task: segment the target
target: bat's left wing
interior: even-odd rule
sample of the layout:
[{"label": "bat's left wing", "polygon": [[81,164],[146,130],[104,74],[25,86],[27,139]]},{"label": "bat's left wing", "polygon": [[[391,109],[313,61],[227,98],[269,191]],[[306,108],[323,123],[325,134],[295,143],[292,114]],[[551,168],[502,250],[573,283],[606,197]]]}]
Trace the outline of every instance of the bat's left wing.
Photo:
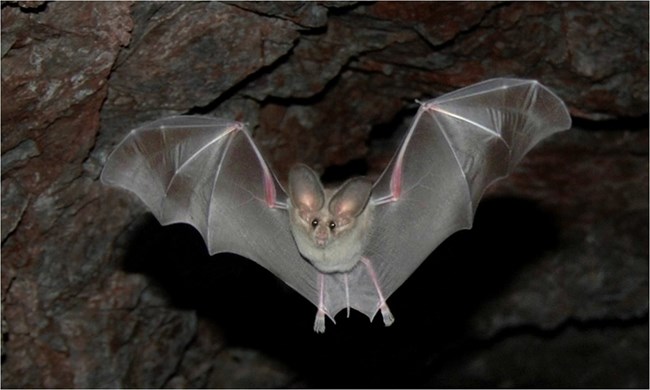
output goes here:
[{"label": "bat's left wing", "polygon": [[393,320],[384,302],[415,270],[440,243],[457,230],[470,228],[477,205],[487,186],[508,174],[529,150],[542,139],[571,126],[571,119],[563,102],[554,94],[536,81],[513,79],[491,79],[422,103],[408,132],[395,156],[374,186],[371,204],[374,208],[373,224],[364,258],[346,277],[354,282],[349,283],[350,306],[373,318],[380,309],[387,325]]},{"label": "bat's left wing", "polygon": [[174,116],[154,121],[131,131],[109,157],[101,175],[102,182],[132,191],[140,198],[163,225],[180,222],[192,225],[201,233],[211,254],[226,252],[235,253],[251,259],[270,271],[314,304],[319,305],[318,273],[315,268],[301,257],[291,235],[287,210],[287,196],[266,163],[242,123],[201,116]]}]

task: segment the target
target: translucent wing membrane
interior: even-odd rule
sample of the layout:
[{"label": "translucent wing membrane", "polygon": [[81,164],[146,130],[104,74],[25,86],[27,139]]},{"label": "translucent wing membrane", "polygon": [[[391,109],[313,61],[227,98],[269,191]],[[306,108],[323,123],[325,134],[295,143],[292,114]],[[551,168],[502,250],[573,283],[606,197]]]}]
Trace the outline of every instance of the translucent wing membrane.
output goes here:
[{"label": "translucent wing membrane", "polygon": [[211,253],[232,252],[249,258],[266,268],[318,307],[315,330],[324,331],[324,314],[333,319],[340,310],[354,308],[372,319],[380,309],[387,325],[393,321],[385,301],[439,244],[455,231],[471,227],[475,210],[487,186],[508,174],[530,149],[542,139],[571,126],[570,117],[563,101],[536,81],[512,79],[493,79],[458,90],[422,104],[398,151],[375,185],[369,205],[373,210],[373,222],[362,258],[352,270],[346,273],[321,274],[301,256],[291,234],[287,209],[289,200],[242,124],[208,117],[180,116],[162,119],[133,130],[109,157],[101,177],[102,182],[132,191],[145,203],[162,224],[181,222],[190,224],[200,231]]},{"label": "translucent wing membrane", "polygon": [[495,181],[507,175],[535,144],[554,133],[570,128],[571,120],[564,103],[554,94],[536,81],[513,79],[492,79],[453,92],[423,103],[395,156],[374,187],[375,218],[369,244],[364,254],[374,263],[385,297],[390,296],[437,246],[455,231],[471,227],[477,205],[486,188]]},{"label": "translucent wing membrane", "polygon": [[317,303],[318,290],[316,282],[317,272],[298,253],[289,229],[285,192],[272,174],[242,124],[208,117],[178,116],[158,120],[131,131],[111,155],[104,168],[101,179],[104,183],[124,188],[135,193],[147,206],[163,225],[180,222],[191,224],[201,233],[211,254],[226,252],[236,253],[253,260],[269,270],[312,302]]}]

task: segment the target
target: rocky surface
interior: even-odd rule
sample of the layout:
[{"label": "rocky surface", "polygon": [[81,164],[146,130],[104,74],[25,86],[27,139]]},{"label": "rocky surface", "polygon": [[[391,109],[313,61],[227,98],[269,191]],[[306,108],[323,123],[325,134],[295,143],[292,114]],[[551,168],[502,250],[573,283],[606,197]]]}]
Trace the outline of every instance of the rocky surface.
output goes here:
[{"label": "rocky surface", "polygon": [[[648,3],[346,3],[243,3],[11,2],[2,3],[2,387],[648,387]],[[102,186],[97,180],[106,157],[128,130],[147,120],[174,113],[219,115],[248,122],[263,152],[284,181],[288,167],[301,160],[333,179],[364,173],[376,177],[389,160],[420,99],[425,99],[496,75],[537,78],[565,99],[574,118],[574,129],[551,138],[530,153],[510,178],[493,187],[479,208],[474,228],[449,238],[388,301],[398,321],[389,329],[358,314],[340,315],[323,336],[312,333],[313,306],[251,261],[229,255],[208,256],[198,233],[185,226],[160,227],[132,195]]]}]

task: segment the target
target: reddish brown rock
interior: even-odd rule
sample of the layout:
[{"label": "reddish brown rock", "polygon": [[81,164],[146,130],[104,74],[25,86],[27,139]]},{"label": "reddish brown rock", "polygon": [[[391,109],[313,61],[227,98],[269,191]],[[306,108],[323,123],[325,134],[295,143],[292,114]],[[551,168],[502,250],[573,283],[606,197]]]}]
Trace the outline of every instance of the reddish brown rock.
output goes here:
[{"label": "reddish brown rock", "polygon": [[[647,387],[648,243],[648,3],[387,3],[238,3],[125,3],[5,2],[2,8],[2,387],[495,387]],[[388,329],[352,314],[318,337],[311,330],[314,308],[267,272],[240,258],[207,255],[198,233],[182,227],[158,227],[133,195],[99,185],[98,177],[106,157],[127,131],[141,122],[172,113],[219,115],[247,122],[264,153],[282,179],[291,163],[303,160],[333,179],[366,172],[375,178],[391,157],[417,106],[414,99],[427,99],[482,79],[499,76],[531,77],[551,86],[567,103],[576,120],[572,131],[555,136],[533,151],[511,178],[492,189],[479,209],[474,230],[450,237],[389,300],[398,322]]]},{"label": "reddish brown rock", "polygon": [[251,75],[271,65],[290,50],[299,36],[294,25],[281,19],[263,17],[228,4],[213,2],[209,3],[141,3],[135,5],[134,16],[140,27],[135,29],[131,45],[122,54],[111,76],[110,93],[106,109],[127,115],[134,111],[152,111],[157,114],[165,112],[183,112],[192,108],[206,105]]}]

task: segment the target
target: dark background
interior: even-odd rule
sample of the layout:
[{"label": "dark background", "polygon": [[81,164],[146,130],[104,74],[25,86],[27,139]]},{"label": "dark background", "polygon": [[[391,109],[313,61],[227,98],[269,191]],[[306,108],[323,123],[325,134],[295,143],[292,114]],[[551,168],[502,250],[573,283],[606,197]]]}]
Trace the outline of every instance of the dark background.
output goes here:
[{"label": "dark background", "polygon": [[[223,3],[54,3],[2,2],[2,387],[648,387],[648,3],[639,3]],[[354,311],[348,319],[342,312],[321,336],[312,332],[315,307],[250,260],[226,254],[209,257],[199,234],[187,225],[161,227],[133,195],[101,185],[97,179],[108,154],[130,129],[145,121],[176,113],[211,114],[247,122],[258,145],[283,181],[289,166],[301,160],[334,181],[357,173],[376,177],[391,157],[416,108],[416,102],[499,75],[538,79],[566,101],[575,122],[572,130],[551,137],[532,151],[509,178],[492,187],[479,207],[473,230],[456,233],[440,246],[388,301],[397,321],[389,328]]]}]

